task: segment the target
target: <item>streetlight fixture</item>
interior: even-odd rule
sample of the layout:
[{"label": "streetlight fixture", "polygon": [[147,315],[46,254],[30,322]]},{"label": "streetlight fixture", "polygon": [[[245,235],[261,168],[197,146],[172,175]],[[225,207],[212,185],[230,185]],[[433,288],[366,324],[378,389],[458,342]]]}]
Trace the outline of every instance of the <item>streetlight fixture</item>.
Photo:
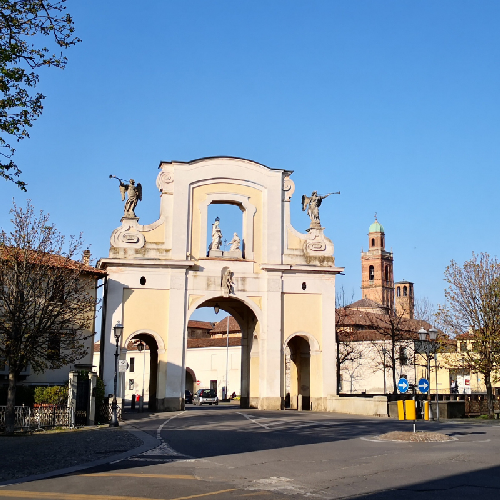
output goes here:
[{"label": "streetlight fixture", "polygon": [[114,384],[114,391],[112,403],[112,417],[111,421],[110,426],[115,427],[119,426],[117,415],[117,396],[116,398],[117,390],[118,362],[119,353],[118,349],[121,336],[124,328],[119,320],[113,328],[116,345],[115,358]]},{"label": "streetlight fixture", "polygon": [[216,303],[214,307],[214,310],[215,314],[218,314],[220,309],[220,307],[218,303]]},{"label": "streetlight fixture", "polygon": [[145,344],[143,341],[139,341],[137,345],[137,348],[140,353],[144,351],[143,358],[143,373],[142,390],[142,394],[141,399],[139,405],[139,411],[143,413],[144,403],[144,398],[145,390],[144,392],[145,378],[145,355],[146,357],[145,348]]}]

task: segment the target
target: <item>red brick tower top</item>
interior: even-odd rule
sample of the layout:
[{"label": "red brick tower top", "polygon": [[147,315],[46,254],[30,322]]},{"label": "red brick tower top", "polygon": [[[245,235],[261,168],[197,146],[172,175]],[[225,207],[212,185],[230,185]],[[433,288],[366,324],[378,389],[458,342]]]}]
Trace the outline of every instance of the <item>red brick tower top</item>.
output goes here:
[{"label": "red brick tower top", "polygon": [[384,229],[375,216],[375,222],[370,225],[368,237],[369,239],[369,251],[361,253],[362,273],[362,298],[370,299],[380,304],[388,310],[392,310],[394,306],[394,289],[393,266],[393,253],[385,251],[385,234]]}]

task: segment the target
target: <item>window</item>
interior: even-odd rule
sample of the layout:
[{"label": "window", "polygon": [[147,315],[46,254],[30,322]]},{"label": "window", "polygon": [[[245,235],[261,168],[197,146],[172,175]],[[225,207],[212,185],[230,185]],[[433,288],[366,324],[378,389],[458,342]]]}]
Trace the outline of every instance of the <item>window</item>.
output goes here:
[{"label": "window", "polygon": [[385,266],[385,280],[388,281],[389,279],[389,267],[387,266]]},{"label": "window", "polygon": [[397,297],[400,297],[401,291],[399,285],[397,288]]},{"label": "window", "polygon": [[374,266],[370,265],[372,266],[369,266],[369,280],[372,281],[374,280]]},{"label": "window", "polygon": [[130,363],[129,370],[130,372],[134,372],[135,370],[135,358],[133,357],[130,358]]},{"label": "window", "polygon": [[403,296],[407,297],[406,296],[408,295],[408,291],[407,286],[404,286],[403,289]]},{"label": "window", "polygon": [[134,379],[129,379],[129,390],[134,390]]},{"label": "window", "polygon": [[373,237],[371,241],[371,246],[374,247],[375,245],[375,240]]},{"label": "window", "polygon": [[460,344],[460,352],[467,352],[468,350],[468,345],[467,341],[461,341]]}]

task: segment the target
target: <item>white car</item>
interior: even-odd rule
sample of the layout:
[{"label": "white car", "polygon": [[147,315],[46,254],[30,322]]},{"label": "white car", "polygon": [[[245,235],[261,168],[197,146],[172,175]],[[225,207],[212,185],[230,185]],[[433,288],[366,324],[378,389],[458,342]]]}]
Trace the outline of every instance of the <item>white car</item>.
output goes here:
[{"label": "white car", "polygon": [[199,389],[195,395],[193,399],[193,404],[196,405],[208,404],[211,405],[213,404],[218,405],[218,398],[215,390],[211,389]]}]

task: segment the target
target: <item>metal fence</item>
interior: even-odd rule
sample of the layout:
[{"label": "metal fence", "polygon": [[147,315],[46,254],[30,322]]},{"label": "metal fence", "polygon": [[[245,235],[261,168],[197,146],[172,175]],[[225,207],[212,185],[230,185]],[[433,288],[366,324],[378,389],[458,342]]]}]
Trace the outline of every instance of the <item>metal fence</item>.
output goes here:
[{"label": "metal fence", "polygon": [[[19,406],[15,407],[15,430],[31,430],[58,427],[71,427],[74,420],[72,413],[73,409],[65,406],[47,405],[37,407],[33,408],[25,406]],[[0,430],[5,429],[5,422],[6,406],[0,406]]]}]

